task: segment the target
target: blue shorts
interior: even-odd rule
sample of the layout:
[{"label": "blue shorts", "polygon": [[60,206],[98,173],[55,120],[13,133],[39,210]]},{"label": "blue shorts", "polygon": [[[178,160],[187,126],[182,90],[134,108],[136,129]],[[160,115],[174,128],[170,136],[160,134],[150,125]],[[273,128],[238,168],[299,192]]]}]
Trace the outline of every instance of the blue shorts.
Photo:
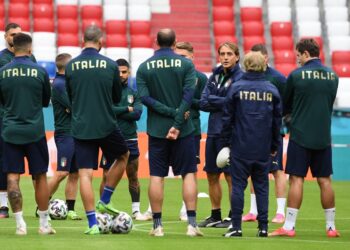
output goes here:
[{"label": "blue shorts", "polygon": [[7,175],[4,171],[3,173],[3,140],[1,135],[2,125],[2,121],[0,118],[0,190],[7,190]]},{"label": "blue shorts", "polygon": [[280,140],[280,144],[278,148],[276,156],[272,157],[270,157],[271,162],[270,167],[269,169],[270,173],[278,170],[282,170],[283,172],[283,137],[281,136]]},{"label": "blue shorts", "polygon": [[[133,139],[129,140],[126,140],[126,143],[130,153],[129,157],[128,162],[132,161],[138,158],[140,154],[139,151],[138,143],[137,139]],[[115,161],[111,162],[108,162],[105,156],[103,154],[100,163],[100,168],[107,169],[109,169],[113,163]]]},{"label": "blue shorts", "polygon": [[150,175],[155,176],[164,177],[168,175],[169,167],[171,166],[173,170],[174,175],[180,175],[184,176],[189,173],[196,173],[197,171],[196,157],[195,156],[194,139],[193,134],[176,140],[175,141],[166,139],[149,136],[149,155]]},{"label": "blue shorts", "polygon": [[25,171],[24,157],[26,157],[28,162],[29,168],[29,173],[32,175],[42,174],[47,172],[48,168],[49,160],[48,148],[47,146],[46,137],[42,137],[39,141],[21,145],[4,142],[3,147],[3,161],[4,165],[3,168],[5,173],[14,173],[23,174]]},{"label": "blue shorts", "polygon": [[75,148],[76,162],[79,169],[84,168],[97,169],[98,163],[98,159],[99,149],[100,147],[106,158],[107,162],[113,162],[122,155],[127,153],[128,149],[124,139],[119,129],[117,129],[107,136],[103,138],[97,139],[82,140],[80,139],[74,138],[75,144]]},{"label": "blue shorts", "polygon": [[328,177],[333,174],[332,163],[332,151],[331,146],[321,150],[317,150],[305,148],[299,145],[295,142],[289,139],[289,143],[287,153],[287,158],[286,173],[297,176],[304,177],[306,176],[310,166],[311,172],[313,177]]},{"label": "blue shorts", "polygon": [[70,173],[74,173],[78,171],[75,160],[75,151],[74,140],[72,136],[55,134],[54,138],[57,150],[57,171],[65,171]]},{"label": "blue shorts", "polygon": [[197,164],[200,164],[200,147],[201,135],[195,135],[194,138],[194,144],[195,148],[196,160]]},{"label": "blue shorts", "polygon": [[223,147],[223,144],[220,137],[208,137],[206,140],[205,160],[205,164],[204,171],[208,173],[218,173],[218,174],[223,172],[225,173],[229,173],[229,168],[227,167],[222,168],[218,168],[216,164],[216,159],[218,154]]}]

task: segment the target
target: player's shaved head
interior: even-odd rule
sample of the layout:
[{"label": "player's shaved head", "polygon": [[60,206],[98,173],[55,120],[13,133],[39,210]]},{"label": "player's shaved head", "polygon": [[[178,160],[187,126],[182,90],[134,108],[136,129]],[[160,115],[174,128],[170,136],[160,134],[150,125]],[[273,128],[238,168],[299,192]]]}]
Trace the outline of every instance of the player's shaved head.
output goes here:
[{"label": "player's shaved head", "polygon": [[73,57],[70,54],[66,53],[62,53],[58,55],[57,55],[55,60],[56,66],[58,70],[59,71],[63,71],[65,68],[67,64],[70,60]]},{"label": "player's shaved head", "polygon": [[103,35],[103,34],[100,28],[94,25],[92,25],[87,27],[84,33],[84,42],[88,42],[97,43],[99,42]]},{"label": "player's shaved head", "polygon": [[258,52],[250,51],[252,52],[248,52],[244,57],[243,63],[246,71],[249,72],[262,72],[266,70],[265,58],[260,51]]},{"label": "player's shaved head", "polygon": [[176,35],[174,31],[174,30],[167,28],[163,29],[161,29],[157,34],[157,42],[160,47],[168,48],[173,46],[175,43],[176,39]]},{"label": "player's shaved head", "polygon": [[32,44],[32,40],[31,36],[24,33],[19,33],[15,35],[13,39],[13,45],[15,53],[15,54],[19,52],[25,52],[27,53],[31,51]]}]

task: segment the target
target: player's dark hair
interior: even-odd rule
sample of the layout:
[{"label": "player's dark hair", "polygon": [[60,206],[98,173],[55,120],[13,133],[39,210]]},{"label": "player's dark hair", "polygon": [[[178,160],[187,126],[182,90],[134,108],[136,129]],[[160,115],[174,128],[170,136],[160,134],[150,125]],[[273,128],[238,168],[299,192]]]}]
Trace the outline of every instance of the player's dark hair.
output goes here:
[{"label": "player's dark hair", "polygon": [[169,29],[161,29],[157,34],[157,41],[159,46],[162,47],[168,47],[168,48],[174,45],[176,39],[176,35],[174,31],[175,30]]},{"label": "player's dark hair", "polygon": [[90,25],[92,26],[88,26],[84,32],[84,42],[89,42],[98,43],[100,39],[103,35],[103,34],[100,28],[95,25]]},{"label": "player's dark hair", "polygon": [[264,55],[268,55],[268,52],[266,46],[263,44],[256,44],[252,46],[251,51],[257,52],[261,52]]},{"label": "player's dark hair", "polygon": [[24,33],[18,33],[13,37],[13,41],[14,47],[15,52],[22,51],[27,51],[29,47],[30,47],[32,43],[32,39],[31,36]]},{"label": "player's dark hair", "polygon": [[64,70],[67,64],[68,60],[72,58],[72,56],[70,54],[66,53],[62,53],[58,55],[57,55],[55,60],[56,66],[58,70],[59,71],[60,71]]},{"label": "player's dark hair", "polygon": [[130,65],[127,60],[126,60],[122,58],[118,59],[117,58],[116,62],[118,65],[119,66],[127,66],[125,67],[130,68]]},{"label": "player's dark hair", "polygon": [[11,29],[21,28],[19,24],[15,23],[10,23],[6,25],[5,28],[5,32],[7,32]]},{"label": "player's dark hair", "polygon": [[185,50],[191,53],[194,53],[194,50],[192,44],[188,42],[177,42],[175,46],[178,50],[179,49]]},{"label": "player's dark hair", "polygon": [[301,39],[296,45],[296,49],[299,53],[303,54],[306,50],[310,55],[312,57],[319,57],[320,53],[320,48],[317,42],[312,38],[303,38],[305,39]]}]

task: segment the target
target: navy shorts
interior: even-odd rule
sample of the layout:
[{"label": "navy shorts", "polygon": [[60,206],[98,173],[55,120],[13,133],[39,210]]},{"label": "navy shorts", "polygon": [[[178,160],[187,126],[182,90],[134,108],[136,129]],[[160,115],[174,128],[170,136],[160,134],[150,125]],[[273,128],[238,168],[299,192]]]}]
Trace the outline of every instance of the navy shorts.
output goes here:
[{"label": "navy shorts", "polygon": [[333,174],[332,163],[332,151],[331,146],[321,150],[317,150],[305,148],[290,140],[289,143],[287,153],[287,158],[286,173],[289,174],[302,177],[306,176],[310,166],[311,172],[313,177],[328,177]]},{"label": "navy shorts", "polygon": [[47,144],[46,137],[42,137],[39,141],[21,145],[4,142],[3,147],[3,159],[4,167],[3,165],[4,172],[9,173],[14,173],[23,174],[25,171],[24,157],[26,157],[28,162],[29,168],[29,173],[32,175],[42,174],[48,172],[49,157]]},{"label": "navy shorts", "polygon": [[200,147],[201,135],[195,135],[194,138],[194,144],[195,148],[196,160],[197,164],[200,164]]},{"label": "navy shorts", "polygon": [[[130,153],[129,157],[128,162],[132,161],[138,158],[140,154],[139,151],[138,143],[137,139],[133,139],[129,140],[126,140],[126,143]],[[114,161],[112,162],[108,162],[105,156],[103,154],[100,163],[100,168],[107,169],[107,170],[110,168]]]},{"label": "navy shorts", "polygon": [[208,173],[218,173],[218,174],[223,172],[225,173],[229,173],[229,168],[227,167],[222,168],[218,168],[216,164],[216,159],[218,154],[223,147],[223,144],[220,137],[208,137],[206,140],[205,160],[205,164],[204,171]]},{"label": "navy shorts", "polygon": [[76,162],[79,169],[84,168],[97,169],[98,163],[98,157],[99,149],[100,147],[107,161],[108,162],[113,162],[122,155],[128,152],[128,149],[124,139],[119,129],[117,129],[107,136],[103,138],[95,139],[83,140],[74,138],[75,144],[75,148]]},{"label": "navy shorts", "polygon": [[155,176],[164,177],[168,175],[169,167],[171,166],[173,170],[174,175],[181,175],[183,176],[189,173],[197,173],[197,167],[195,154],[194,139],[193,135],[191,135],[175,140],[171,140],[149,136],[149,155],[150,175]]},{"label": "navy shorts", "polygon": [[74,140],[72,136],[55,134],[54,138],[57,150],[57,171],[65,171],[70,173],[74,173],[78,171],[78,169],[76,165],[75,156],[75,151]]},{"label": "navy shorts", "polygon": [[1,135],[2,125],[2,120],[0,120],[0,190],[7,190],[7,175],[4,171],[3,173],[3,140]]},{"label": "navy shorts", "polygon": [[281,135],[280,142],[277,152],[276,156],[272,157],[269,158],[271,158],[271,162],[269,171],[272,172],[279,170],[283,170],[283,138]]}]

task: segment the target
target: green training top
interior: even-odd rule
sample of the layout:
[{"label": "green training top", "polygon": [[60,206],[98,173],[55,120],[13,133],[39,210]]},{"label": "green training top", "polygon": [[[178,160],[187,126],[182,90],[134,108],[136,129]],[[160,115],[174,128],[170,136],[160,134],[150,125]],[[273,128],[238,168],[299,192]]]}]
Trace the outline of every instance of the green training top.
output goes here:
[{"label": "green training top", "polygon": [[85,48],[79,56],[71,60],[66,67],[66,85],[68,96],[72,105],[72,136],[78,139],[98,139],[106,137],[114,131],[116,127],[116,118],[113,109],[113,103],[119,103],[121,95],[121,86],[118,67],[116,63],[107,57],[100,55],[96,49],[92,48]]},{"label": "green training top", "polygon": [[191,118],[195,129],[193,134],[196,136],[201,135],[201,129],[200,116],[199,101],[201,97],[201,95],[206,84],[208,79],[206,75],[198,71],[196,71],[196,85],[191,107],[190,111],[191,115]]},{"label": "green training top", "polygon": [[303,66],[293,71],[288,77],[286,86],[284,102],[285,102],[286,113],[291,113],[290,140],[292,140],[301,146],[306,148],[319,150],[325,148],[331,144],[331,119],[334,101],[336,96],[338,84],[338,76],[330,69],[322,65],[320,59],[312,59]]},{"label": "green training top", "polygon": [[4,109],[2,136],[5,142],[16,144],[25,144],[38,141],[45,136],[45,131],[42,107],[47,107],[49,103],[51,94],[51,88],[48,75],[44,68],[31,61],[30,57],[24,56],[16,57],[8,64],[0,69],[0,99]]},{"label": "green training top", "polygon": [[[128,86],[127,82],[122,84],[122,94],[120,102],[115,106],[114,105],[114,110],[117,117],[117,122],[120,129],[123,135],[126,140],[137,139],[137,126],[136,121],[140,119],[142,111],[142,105],[141,100],[137,91],[135,91]],[[129,112],[128,107],[133,107],[134,110],[131,112]]]},{"label": "green training top", "polygon": [[196,79],[196,72],[193,63],[187,59],[175,54],[170,48],[161,48],[155,52],[153,56],[141,64],[137,72],[136,83],[142,101],[148,108],[147,127],[147,131],[150,136],[161,138],[165,138],[170,128],[174,127],[180,130],[180,137],[184,137],[194,132],[194,127],[191,119],[185,120],[184,113],[190,109],[194,92]]}]

